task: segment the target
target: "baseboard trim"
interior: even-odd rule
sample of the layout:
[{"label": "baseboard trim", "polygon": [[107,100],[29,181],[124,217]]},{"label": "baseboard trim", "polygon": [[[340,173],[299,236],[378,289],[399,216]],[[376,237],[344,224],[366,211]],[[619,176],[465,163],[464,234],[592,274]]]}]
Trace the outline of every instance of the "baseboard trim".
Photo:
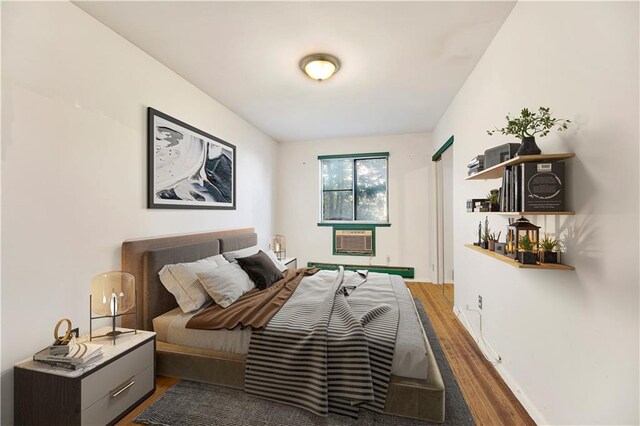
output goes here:
[{"label": "baseboard trim", "polygon": [[[504,364],[492,365],[509,388],[531,417],[538,425],[546,425],[551,424],[536,407],[519,385],[517,381],[513,378]],[[480,341],[482,340],[476,337],[476,332],[469,321],[464,311],[459,306],[455,305],[453,311],[459,321],[471,336],[478,347],[481,351],[486,352],[486,348],[481,347]]]}]

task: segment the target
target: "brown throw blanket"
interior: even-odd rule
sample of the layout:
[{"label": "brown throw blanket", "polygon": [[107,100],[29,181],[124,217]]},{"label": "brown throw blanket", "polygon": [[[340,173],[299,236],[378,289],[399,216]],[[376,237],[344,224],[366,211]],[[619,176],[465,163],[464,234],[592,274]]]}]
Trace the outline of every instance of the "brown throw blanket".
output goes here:
[{"label": "brown throw blanket", "polygon": [[238,326],[242,328],[251,327],[255,329],[263,329],[271,319],[287,301],[294,292],[301,281],[306,276],[313,275],[318,272],[318,268],[302,268],[297,270],[291,269],[286,270],[283,279],[264,290],[253,289],[241,297],[231,305],[225,308],[215,304],[192,317],[187,323],[186,328],[211,330],[224,329],[232,330]]}]

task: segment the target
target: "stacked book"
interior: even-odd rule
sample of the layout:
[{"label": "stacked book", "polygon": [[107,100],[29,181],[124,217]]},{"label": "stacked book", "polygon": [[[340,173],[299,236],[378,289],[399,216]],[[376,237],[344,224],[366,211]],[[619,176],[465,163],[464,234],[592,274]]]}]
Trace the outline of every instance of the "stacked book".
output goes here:
[{"label": "stacked book", "polygon": [[68,344],[55,344],[40,351],[33,356],[34,361],[51,366],[72,370],[80,369],[97,360],[103,355],[101,345],[86,343],[77,343],[73,341]]},{"label": "stacked book", "polygon": [[477,156],[471,160],[467,167],[468,167],[468,176],[474,175],[475,174],[483,170],[484,170],[484,162],[485,156],[483,155],[479,155]]}]

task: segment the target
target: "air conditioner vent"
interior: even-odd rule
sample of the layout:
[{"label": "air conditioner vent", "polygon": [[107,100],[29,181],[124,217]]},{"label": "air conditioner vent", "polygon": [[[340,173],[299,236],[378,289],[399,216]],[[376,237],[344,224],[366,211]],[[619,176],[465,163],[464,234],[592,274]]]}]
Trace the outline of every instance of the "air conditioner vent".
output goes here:
[{"label": "air conditioner vent", "polygon": [[341,253],[349,254],[372,255],[374,254],[373,245],[373,230],[335,230],[335,250],[336,254]]}]

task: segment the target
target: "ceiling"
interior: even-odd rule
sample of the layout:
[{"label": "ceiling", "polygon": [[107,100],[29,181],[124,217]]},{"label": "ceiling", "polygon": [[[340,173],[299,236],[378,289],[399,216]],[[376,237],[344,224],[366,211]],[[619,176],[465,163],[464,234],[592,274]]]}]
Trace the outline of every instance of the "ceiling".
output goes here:
[{"label": "ceiling", "polygon": [[[279,141],[299,141],[341,137],[420,132],[432,130],[514,6],[513,2],[190,2],[86,1],[75,4],[273,138]],[[332,53],[341,59],[341,70],[330,80],[320,83],[307,78],[297,66],[304,55],[317,52]]]}]

